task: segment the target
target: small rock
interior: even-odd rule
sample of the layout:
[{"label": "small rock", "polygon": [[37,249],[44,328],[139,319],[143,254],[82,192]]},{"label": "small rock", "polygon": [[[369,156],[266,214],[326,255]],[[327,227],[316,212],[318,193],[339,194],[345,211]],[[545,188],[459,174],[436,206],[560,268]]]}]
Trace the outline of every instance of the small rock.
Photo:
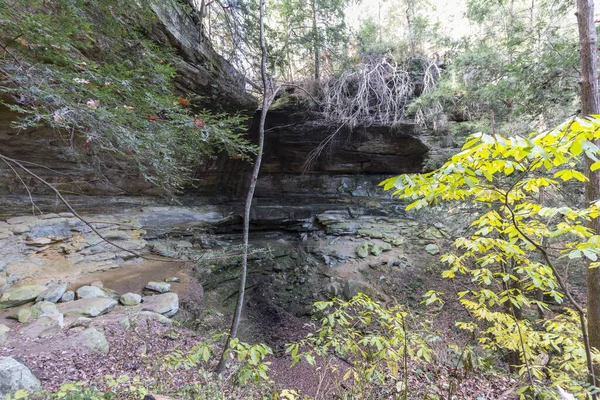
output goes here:
[{"label": "small rock", "polygon": [[106,296],[118,301],[120,300],[121,294],[114,290],[107,288],[103,288],[102,290],[104,291]]},{"label": "small rock", "polygon": [[348,300],[354,297],[360,293],[362,293],[368,296],[372,296],[374,290],[372,286],[367,283],[359,281],[353,280],[347,280],[344,289],[344,295]]},{"label": "small rock", "polygon": [[365,258],[368,257],[369,253],[369,243],[367,242],[363,242],[358,246],[356,250],[357,256],[361,258]]},{"label": "small rock", "polygon": [[80,327],[88,328],[91,324],[92,323],[92,319],[91,318],[83,317],[79,317],[69,325],[68,328],[69,329]]},{"label": "small rock", "polygon": [[54,303],[58,302],[65,293],[67,286],[66,282],[62,284],[52,285],[39,295],[37,297],[35,301],[37,302],[44,301]]},{"label": "small rock", "polygon": [[431,243],[426,246],[425,249],[426,252],[432,255],[436,255],[439,254],[440,250],[438,246],[435,244]]},{"label": "small rock", "polygon": [[31,308],[22,308],[24,309],[20,309],[17,315],[17,320],[21,323],[28,323],[31,318],[31,313],[32,315]]},{"label": "small rock", "polygon": [[96,298],[103,297],[108,297],[104,290],[98,287],[94,286],[83,286],[76,290],[77,298],[80,299]]},{"label": "small rock", "polygon": [[125,317],[119,321],[119,323],[124,330],[129,330],[131,326],[131,324],[129,318],[130,317]]},{"label": "small rock", "polygon": [[165,282],[171,282],[178,283],[180,282],[180,278],[178,277],[169,277],[165,279]]},{"label": "small rock", "polygon": [[125,306],[134,306],[141,303],[141,297],[139,294],[131,293],[127,293],[125,294],[120,296],[120,297],[119,301]]},{"label": "small rock", "polygon": [[37,392],[42,389],[40,382],[27,367],[14,359],[10,357],[0,357],[0,398],[5,398],[9,393],[13,393],[19,390],[25,390],[29,392]]},{"label": "small rock", "polygon": [[167,293],[163,294],[144,297],[144,300],[142,304],[144,311],[150,311],[158,313],[163,315],[169,317],[173,315],[178,311],[179,305],[178,297],[176,293]]},{"label": "small rock", "polygon": [[385,243],[375,243],[371,248],[371,253],[376,256],[378,256],[384,251],[388,251],[392,249],[392,246],[388,243],[383,242]]},{"label": "small rock", "polygon": [[103,282],[99,281],[95,281],[91,283],[90,282],[89,286],[97,287],[98,288],[102,288],[100,289],[104,288]]},{"label": "small rock", "polygon": [[154,320],[158,322],[163,325],[169,325],[169,326],[173,324],[173,320],[158,313],[150,311],[144,311],[140,313],[135,316],[139,319],[143,317],[147,319]]},{"label": "small rock", "polygon": [[35,300],[40,294],[46,290],[46,287],[41,285],[34,284],[32,285],[24,285],[15,287],[11,287],[4,291],[4,292],[0,298],[0,309],[11,307],[15,307]]},{"label": "small rock", "polygon": [[170,291],[170,285],[169,283],[161,282],[156,282],[152,281],[147,284],[145,288],[154,291],[161,293],[166,293]]},{"label": "small rock", "polygon": [[183,335],[178,331],[174,329],[170,329],[164,332],[163,332],[162,336],[168,339],[173,340],[177,340],[181,339]]},{"label": "small rock", "polygon": [[74,300],[75,298],[75,292],[71,291],[66,291],[62,296],[60,300],[62,302],[69,302]]}]

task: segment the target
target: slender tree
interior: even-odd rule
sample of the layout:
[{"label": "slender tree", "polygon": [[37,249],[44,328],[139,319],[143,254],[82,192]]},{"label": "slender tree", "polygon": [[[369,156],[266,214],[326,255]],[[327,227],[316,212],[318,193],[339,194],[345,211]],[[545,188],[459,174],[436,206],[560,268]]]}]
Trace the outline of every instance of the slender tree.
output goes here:
[{"label": "slender tree", "polygon": [[[579,34],[581,66],[581,116],[588,116],[594,114],[600,114],[600,100],[598,92],[598,77],[597,36],[594,21],[594,0],[577,0],[577,15]],[[589,343],[593,348],[600,349],[600,268],[587,268],[587,298]],[[591,171],[591,165],[594,161],[586,156],[585,161],[585,170],[588,180],[585,187],[585,199],[588,204],[600,199],[600,171]],[[590,221],[589,226],[596,234],[600,233],[600,218],[595,218]],[[595,365],[596,382],[600,371],[600,365]]]},{"label": "slender tree", "polygon": [[259,123],[259,137],[258,150],[252,174],[250,180],[244,209],[243,244],[243,251],[239,285],[236,306],[229,335],[225,345],[219,362],[215,370],[217,373],[221,373],[225,367],[228,356],[231,341],[237,337],[239,327],[244,303],[248,261],[249,233],[250,214],[255,190],[263,156],[265,129],[265,123],[268,110],[273,101],[276,90],[274,90],[272,80],[267,71],[267,51],[265,41],[264,15],[265,11],[265,0],[260,0],[259,12],[260,30],[261,64],[261,74],[263,90],[263,96],[262,105]]}]

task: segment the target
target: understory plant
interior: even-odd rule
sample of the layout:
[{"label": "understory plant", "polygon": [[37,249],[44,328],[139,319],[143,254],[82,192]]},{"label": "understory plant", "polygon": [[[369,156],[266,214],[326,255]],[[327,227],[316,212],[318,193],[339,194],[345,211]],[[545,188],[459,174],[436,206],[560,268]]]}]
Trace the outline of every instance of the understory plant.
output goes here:
[{"label": "understory plant", "polygon": [[[334,376],[338,381],[335,395],[345,398],[368,399],[395,398],[407,398],[410,389],[408,384],[409,366],[413,368],[415,362],[431,362],[433,355],[427,340],[430,334],[426,326],[410,316],[402,306],[397,305],[387,308],[374,301],[364,294],[360,293],[348,301],[337,299],[331,301],[315,303],[315,313],[322,315],[315,333],[308,334],[303,340],[288,345],[286,351],[291,355],[293,362],[292,366],[303,360],[314,366],[321,374]],[[318,387],[315,399],[326,398],[325,387]]]},{"label": "understory plant", "polygon": [[[583,205],[581,200],[566,204],[568,199],[577,199],[581,183],[587,179],[581,171],[583,155],[594,161],[591,170],[599,169],[598,149],[594,141],[600,139],[600,119],[596,116],[588,119],[574,119],[544,133],[532,133],[529,137],[475,134],[468,139],[461,152],[454,156],[439,169],[429,173],[401,175],[381,182],[386,190],[393,190],[394,196],[411,201],[406,210],[448,204],[470,204],[476,214],[469,233],[454,242],[453,249],[443,256],[442,260],[449,268],[442,273],[447,278],[467,277],[470,283],[457,291],[456,295],[472,319],[456,323],[459,327],[476,333],[481,346],[508,353],[508,362],[522,377],[519,393],[522,398],[559,398],[559,387],[582,399],[595,395],[598,391],[592,367],[600,361],[600,354],[589,346],[586,324],[586,311],[572,291],[572,282],[585,274],[586,268],[597,268],[600,251],[600,235],[586,227],[586,223],[600,214],[599,201]],[[443,295],[431,290],[426,301],[431,303],[442,302]]]}]

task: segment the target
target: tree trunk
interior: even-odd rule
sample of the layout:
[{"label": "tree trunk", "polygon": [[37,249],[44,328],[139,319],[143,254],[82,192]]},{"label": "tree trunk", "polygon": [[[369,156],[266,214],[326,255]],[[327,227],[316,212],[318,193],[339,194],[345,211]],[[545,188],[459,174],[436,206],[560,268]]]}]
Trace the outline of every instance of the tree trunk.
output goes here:
[{"label": "tree trunk", "polygon": [[263,88],[263,99],[259,127],[259,138],[258,151],[248,189],[244,211],[243,242],[243,252],[237,301],[230,332],[215,372],[220,373],[224,370],[227,361],[229,350],[231,340],[235,339],[238,333],[244,302],[248,260],[249,234],[249,227],[251,207],[262,160],[264,143],[266,114],[273,100],[272,88],[270,84],[270,80],[267,74],[267,53],[264,35],[264,6],[265,0],[260,0],[260,32],[261,56],[261,72]]},{"label": "tree trunk", "polygon": [[317,19],[317,11],[316,0],[311,0],[312,12],[312,24],[313,42],[314,64],[315,64],[314,68],[314,77],[317,82],[320,78],[320,53],[318,32]]},{"label": "tree trunk", "polygon": [[[598,94],[597,40],[594,19],[594,0],[577,0],[577,15],[580,45],[581,71],[581,113],[583,117],[600,113],[600,100]],[[596,349],[600,349],[600,268],[587,268],[587,300],[589,344]],[[600,198],[599,191],[600,171],[592,172],[590,166],[593,161],[585,157],[585,173],[589,180],[585,187],[585,197],[588,204]],[[600,219],[596,218],[590,221],[589,225],[596,233],[600,233]],[[596,364],[595,369],[597,378],[600,371],[600,366]]]}]

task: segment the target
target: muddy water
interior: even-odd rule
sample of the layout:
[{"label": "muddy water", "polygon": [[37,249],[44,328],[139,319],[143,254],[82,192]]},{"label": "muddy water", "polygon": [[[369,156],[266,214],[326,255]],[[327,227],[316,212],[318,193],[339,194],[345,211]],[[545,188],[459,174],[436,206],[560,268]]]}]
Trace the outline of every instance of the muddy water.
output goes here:
[{"label": "muddy water", "polygon": [[[155,261],[150,261],[144,260],[143,262],[122,264],[118,268],[90,274],[80,277],[69,287],[71,291],[95,281],[102,281],[105,287],[112,289],[120,293],[141,293],[143,289],[149,281],[163,281],[169,277],[177,277],[181,279],[181,284],[173,284],[177,286],[185,286],[190,283],[191,263],[179,262]],[[174,286],[174,291],[177,291]]]}]

